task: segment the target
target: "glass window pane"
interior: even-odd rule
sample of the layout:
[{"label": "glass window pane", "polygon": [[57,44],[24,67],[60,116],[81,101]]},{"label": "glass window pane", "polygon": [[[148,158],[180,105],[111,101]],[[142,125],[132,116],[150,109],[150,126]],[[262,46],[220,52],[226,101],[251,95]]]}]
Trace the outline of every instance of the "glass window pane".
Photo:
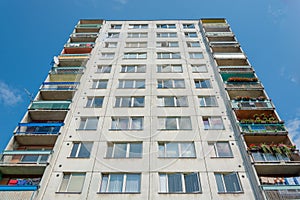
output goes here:
[{"label": "glass window pane", "polygon": [[167,192],[167,175],[165,174],[159,174],[160,188],[160,192],[165,193]]},{"label": "glass window pane", "polygon": [[97,97],[94,99],[94,105],[92,106],[97,107],[102,107],[103,102],[103,98]]},{"label": "glass window pane", "polygon": [[165,120],[165,129],[171,130],[175,130],[179,128],[177,128],[177,123],[176,118],[165,118],[166,122]]},{"label": "glass window pane", "polygon": [[177,106],[184,107],[184,106],[188,106],[187,97],[183,96],[181,97],[176,97],[176,102]]},{"label": "glass window pane", "polygon": [[90,156],[90,152],[92,148],[93,143],[89,142],[88,143],[84,142],[86,143],[81,143],[81,147],[79,153],[78,152],[78,157],[85,158],[91,157]]},{"label": "glass window pane", "polygon": [[226,191],[229,192],[236,192],[241,191],[241,186],[240,186],[238,178],[236,173],[230,173],[232,174],[224,175],[224,182],[226,187]]},{"label": "glass window pane", "polygon": [[123,177],[124,179],[123,174],[110,174],[110,179],[109,183],[108,192],[122,192],[123,179]]},{"label": "glass window pane", "polygon": [[107,85],[107,81],[99,81],[98,87],[96,88],[101,89],[106,89]]},{"label": "glass window pane", "polygon": [[128,130],[129,128],[129,119],[127,118],[119,118],[119,121],[118,128],[122,130]]},{"label": "glass window pane", "polygon": [[159,152],[159,157],[165,157],[165,145],[163,144],[158,144]]},{"label": "glass window pane", "polygon": [[216,144],[217,152],[219,157],[231,157],[233,156],[232,153],[230,146],[228,142],[217,142]]},{"label": "glass window pane", "polygon": [[174,143],[174,142],[172,143],[166,143],[166,157],[179,157],[179,154],[178,143]]},{"label": "glass window pane", "polygon": [[134,97],[134,105],[132,106],[137,107],[143,107],[144,105],[144,97]]},{"label": "glass window pane", "polygon": [[200,188],[198,174],[196,173],[192,173],[190,174],[186,174],[184,175],[185,181],[186,194],[187,193],[191,193],[200,192]]},{"label": "glass window pane", "polygon": [[132,118],[132,127],[130,127],[134,130],[141,130],[143,127],[143,118],[139,117],[141,118]]},{"label": "glass window pane", "polygon": [[126,143],[123,143],[119,144],[114,144],[114,156],[112,157],[117,158],[124,158],[126,157],[126,153],[127,145]]},{"label": "glass window pane", "polygon": [[182,178],[181,174],[177,173],[179,174],[168,174],[168,191],[170,192],[174,192],[174,193],[178,192],[182,192]]},{"label": "glass window pane", "polygon": [[133,88],[134,81],[132,80],[126,80],[123,88]]},{"label": "glass window pane", "polygon": [[252,156],[254,160],[254,161],[259,162],[265,161],[265,159],[262,153],[260,152],[252,152]]},{"label": "glass window pane", "polygon": [[222,174],[215,174],[216,183],[217,183],[218,192],[225,192],[225,190],[223,182]]},{"label": "glass window pane", "polygon": [[92,118],[88,118],[86,124],[86,129],[97,129],[98,119],[99,118],[90,117]]},{"label": "glass window pane", "polygon": [[164,83],[163,88],[173,88],[173,85],[172,80],[164,80]]},{"label": "glass window pane", "polygon": [[102,180],[101,185],[100,192],[106,192],[108,181],[108,175],[102,175]]},{"label": "glass window pane", "polygon": [[138,158],[142,157],[142,143],[131,143],[130,146],[129,157],[132,158]]},{"label": "glass window pane", "polygon": [[67,191],[70,192],[81,192],[85,177],[85,174],[79,173],[72,173],[69,183]]},{"label": "glass window pane", "polygon": [[216,129],[221,130],[219,129],[224,129],[223,122],[221,118],[219,117],[211,117],[207,120],[209,120],[209,123],[212,129]]},{"label": "glass window pane", "polygon": [[188,143],[180,143],[181,147],[181,156],[184,157],[195,157],[195,152],[194,143],[190,143],[192,142]]},{"label": "glass window pane", "polygon": [[184,130],[188,130],[192,129],[191,121],[190,117],[183,117],[179,118],[179,129]]},{"label": "glass window pane", "polygon": [[112,143],[108,143],[107,146],[107,150],[106,157],[111,158],[113,157],[113,148],[114,144]]},{"label": "glass window pane", "polygon": [[74,143],[71,151],[70,157],[75,157],[76,156],[79,144],[80,143]]},{"label": "glass window pane", "polygon": [[23,162],[30,163],[36,163],[39,157],[38,155],[25,155],[23,156],[21,161]]},{"label": "glass window pane", "polygon": [[125,192],[139,192],[140,190],[140,175],[138,174],[127,174],[126,177],[127,175],[126,181]]},{"label": "glass window pane", "polygon": [[136,87],[134,88],[145,88],[145,81],[143,80],[137,80],[136,83]]},{"label": "glass window pane", "polygon": [[174,97],[164,97],[164,106],[169,107],[174,107],[175,106]]},{"label": "glass window pane", "polygon": [[60,186],[60,191],[65,192],[63,191],[67,191],[68,181],[69,183],[70,178],[70,174],[64,174],[63,177],[62,182]]},{"label": "glass window pane", "polygon": [[175,86],[175,88],[185,88],[184,80],[174,80]]},{"label": "glass window pane", "polygon": [[121,103],[121,107],[131,107],[131,97],[124,97],[120,98],[122,99]]}]

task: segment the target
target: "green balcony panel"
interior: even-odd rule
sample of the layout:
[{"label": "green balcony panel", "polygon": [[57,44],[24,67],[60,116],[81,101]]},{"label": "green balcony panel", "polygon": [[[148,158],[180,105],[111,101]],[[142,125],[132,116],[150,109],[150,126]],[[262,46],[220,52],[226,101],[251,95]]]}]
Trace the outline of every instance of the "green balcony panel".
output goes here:
[{"label": "green balcony panel", "polygon": [[75,28],[86,28],[90,29],[91,28],[100,29],[102,25],[100,24],[79,24],[75,26],[77,27]]},{"label": "green balcony panel", "polygon": [[68,109],[71,102],[69,101],[35,101],[34,103],[33,101],[29,109],[30,110],[66,110]]},{"label": "green balcony panel", "polygon": [[249,133],[267,133],[282,132],[286,132],[286,129],[284,125],[282,124],[240,124],[240,126],[242,130],[242,132]]},{"label": "green balcony panel", "polygon": [[221,78],[222,76],[223,81],[228,81],[229,78],[235,77],[238,78],[236,77],[243,78],[255,78],[254,74],[252,73],[221,73]]}]

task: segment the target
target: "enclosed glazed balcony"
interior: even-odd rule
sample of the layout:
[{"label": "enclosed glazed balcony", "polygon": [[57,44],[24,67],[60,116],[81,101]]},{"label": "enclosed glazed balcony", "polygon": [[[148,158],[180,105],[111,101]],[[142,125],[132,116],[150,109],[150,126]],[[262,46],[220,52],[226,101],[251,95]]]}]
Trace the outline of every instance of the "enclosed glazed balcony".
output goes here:
[{"label": "enclosed glazed balcony", "polygon": [[221,76],[224,82],[257,82],[258,80],[255,75],[254,73],[235,72],[223,72],[222,71]]},{"label": "enclosed glazed balcony", "polygon": [[85,68],[86,67],[74,66],[69,66],[67,67],[52,67],[51,72],[50,70],[50,74],[82,74]]},{"label": "enclosed glazed balcony", "polygon": [[40,135],[46,135],[50,134],[50,135],[54,134],[55,135],[59,133],[60,132],[60,128],[65,124],[63,123],[37,123],[31,122],[33,123],[19,123],[19,124],[15,132],[15,134],[21,134]]},{"label": "enclosed glazed balcony", "polygon": [[245,124],[254,124],[252,123],[259,124],[275,124],[279,123],[283,124],[283,121],[280,121],[277,115],[274,110],[234,110],[236,116],[240,123]]},{"label": "enclosed glazed balcony", "polygon": [[253,99],[261,101],[267,100],[267,98],[264,92],[264,90],[260,89],[262,90],[228,90],[227,92],[229,96],[230,100],[237,100],[237,101],[249,99]]},{"label": "enclosed glazed balcony", "polygon": [[284,125],[282,124],[277,123],[271,124],[267,124],[268,123],[264,124],[240,124],[241,132],[245,134],[265,134],[269,135],[272,134],[287,134],[287,131]]},{"label": "enclosed glazed balcony", "polygon": [[79,43],[69,43],[65,44],[64,49],[62,54],[84,54],[89,53],[91,52],[93,47],[94,47],[94,43],[88,42],[83,42]]},{"label": "enclosed glazed balcony", "polygon": [[96,22],[90,22],[90,24],[81,24],[81,23],[76,25],[75,28],[76,33],[83,33],[96,32],[98,33],[102,26],[102,24],[93,24]]},{"label": "enclosed glazed balcony", "polygon": [[300,199],[300,186],[299,184],[295,185],[283,185],[279,184],[277,185],[262,185],[261,187],[264,192],[265,196],[266,196],[267,200],[287,200],[292,199],[296,200]]},{"label": "enclosed glazed balcony", "polygon": [[[241,100],[239,101],[235,100],[231,101],[231,105],[233,109],[248,110],[263,110],[274,109],[274,107],[270,100],[258,100],[250,99],[249,97],[249,100]],[[245,99],[245,97],[243,98]]]},{"label": "enclosed glazed balcony", "polygon": [[95,42],[96,38],[97,40],[98,34],[99,33],[74,33],[70,35],[71,42]]},{"label": "enclosed glazed balcony", "polygon": [[210,41],[209,43],[210,45],[213,49],[214,52],[214,48],[219,48],[223,47],[221,48],[230,47],[240,47],[240,44],[236,41],[232,41],[228,40],[230,41]]},{"label": "enclosed glazed balcony", "polygon": [[58,56],[59,62],[59,66],[84,66],[87,61],[89,58],[90,54],[62,54]]},{"label": "enclosed glazed balcony", "polygon": [[222,59],[224,58],[220,59],[216,58],[217,65],[220,66],[250,66],[247,60],[248,59]]},{"label": "enclosed glazed balcony", "polygon": [[[242,53],[242,51],[240,47],[238,46],[240,45],[234,45],[230,46],[229,45],[225,46],[217,46],[211,47],[212,51],[212,52],[216,54],[217,53]],[[230,43],[225,43],[228,44]]]},{"label": "enclosed glazed balcony", "polygon": [[79,82],[43,82],[43,83],[40,89],[40,94],[42,98],[42,99],[49,100],[71,100],[73,97],[74,93],[77,89],[78,88]]}]

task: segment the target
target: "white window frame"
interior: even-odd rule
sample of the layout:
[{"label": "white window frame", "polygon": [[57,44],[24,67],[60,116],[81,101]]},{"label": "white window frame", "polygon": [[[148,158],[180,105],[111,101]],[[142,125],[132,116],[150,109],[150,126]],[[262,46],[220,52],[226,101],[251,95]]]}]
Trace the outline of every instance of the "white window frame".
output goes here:
[{"label": "white window frame", "polygon": [[176,24],[158,24],[155,26],[159,29],[176,29]]},{"label": "white window frame", "polygon": [[[185,193],[190,194],[201,193],[202,191],[201,183],[200,180],[200,176],[198,172],[191,172],[185,173],[181,172],[177,172],[175,173],[159,173],[160,190],[159,193]],[[185,179],[185,175],[189,175],[190,174],[195,174],[197,175],[198,185],[199,191],[191,192],[192,193],[185,192],[187,191],[186,186]],[[181,177],[181,187],[182,185],[181,191],[177,191],[173,192],[174,191],[169,191],[169,187],[168,182],[169,175],[173,175],[171,174],[179,174]]]},{"label": "white window frame", "polygon": [[[111,117],[112,121],[111,128],[111,130],[137,130],[135,131],[143,130],[144,122],[144,117],[140,116],[131,116],[127,117],[125,116],[123,117]],[[134,128],[133,125],[133,120],[136,119],[141,119],[141,127],[139,128]],[[120,120],[127,120],[127,127],[129,128],[124,129],[120,127],[119,128]]]},{"label": "white window frame", "polygon": [[[195,81],[194,79],[195,84],[195,88],[200,89],[207,89],[212,88],[211,81],[208,79],[196,79]],[[199,85],[199,87],[196,86]]]},{"label": "white window frame", "polygon": [[[100,189],[100,193],[140,193],[141,187],[141,174],[139,173],[102,173],[102,177]],[[112,191],[109,191],[110,179],[113,174],[122,175],[123,175],[122,181],[123,179],[121,191],[115,191],[117,192]],[[126,191],[126,185],[127,179],[130,174],[135,175],[139,175],[139,185],[137,189],[137,191]]]},{"label": "white window frame", "polygon": [[[218,105],[217,100],[215,96],[198,96],[198,100],[199,100],[200,107],[217,107]],[[207,104],[207,102],[210,97],[212,100],[212,102],[215,102],[212,104]]]},{"label": "white window frame", "polygon": [[[191,118],[188,116],[167,116],[163,117],[158,117],[158,127],[159,125],[158,129],[161,130],[192,130],[192,125]],[[175,118],[176,127],[173,129],[172,127],[171,129],[167,127],[166,128],[167,121],[168,119],[172,119],[174,120]],[[182,125],[181,120],[183,119],[190,121],[188,123],[189,128],[188,126],[188,128],[182,127],[180,126]],[[187,125],[186,123],[185,126]]]},{"label": "white window frame", "polygon": [[194,65],[191,65],[192,69],[192,72],[195,73],[204,73],[208,72],[207,69],[206,65],[200,64],[196,65],[198,64]]},{"label": "white window frame", "polygon": [[160,42],[156,42],[156,47],[169,47],[174,48],[175,47],[179,47],[179,45],[178,41],[158,41]]},{"label": "white window frame", "polygon": [[177,33],[175,32],[160,32],[158,33],[157,34],[157,38],[176,38],[177,37]]},{"label": "white window frame", "polygon": [[180,59],[181,57],[180,53],[178,52],[174,53],[176,52],[158,52],[157,55],[157,59]]},{"label": "white window frame", "polygon": [[105,48],[116,48],[117,46],[117,42],[105,42]]},{"label": "white window frame", "polygon": [[147,48],[147,42],[126,42],[126,48]]},{"label": "white window frame", "polygon": [[102,53],[101,54],[101,59],[113,59],[115,55],[115,53],[111,52],[104,52]]},{"label": "white window frame", "polygon": [[145,52],[139,52],[135,53],[131,52],[126,52],[128,53],[124,53],[123,59],[147,59],[147,53]]},{"label": "white window frame", "polygon": [[[109,142],[108,144],[107,142],[107,147],[106,158],[117,158],[115,159],[124,158],[142,158],[143,148],[143,143],[141,142]],[[131,156],[130,154],[132,146],[131,145],[133,144],[139,144],[141,148],[140,147],[140,152],[137,153],[140,155],[135,156]],[[118,148],[119,148],[118,145],[126,145],[125,156],[123,157],[116,156],[115,154]]]},{"label": "white window frame", "polygon": [[[145,101],[145,97],[143,96],[117,96],[115,102],[115,107],[120,107],[118,108],[127,107],[144,107]],[[135,106],[135,103],[137,98],[143,98],[143,105],[141,106]],[[130,105],[128,106],[121,106],[123,105],[123,101],[126,99],[129,99],[129,101],[128,101]]]},{"label": "white window frame", "polygon": [[[243,192],[243,190],[240,180],[238,173],[239,172],[227,172],[229,173],[224,172],[222,173],[215,173],[215,178],[217,185],[222,184],[222,191],[220,191],[220,188],[216,188],[218,189],[218,193],[239,193]],[[227,188],[224,178],[224,176],[228,176],[229,175],[234,175],[236,177],[237,183],[240,189],[241,190],[232,191],[228,191]],[[222,182],[218,184],[218,180],[217,180],[218,179]]]},{"label": "white window frame", "polygon": [[[160,158],[196,158],[196,154],[194,142],[158,142],[159,155],[157,156]],[[172,144],[177,145],[178,152],[178,156],[168,156],[170,155],[170,151],[168,148],[168,144]],[[186,144],[190,145],[190,149],[188,149],[192,151],[191,156],[183,155],[187,153],[184,148],[183,145],[185,145]]]},{"label": "white window frame", "polygon": [[[64,171],[63,175],[59,189],[59,192],[70,193],[81,193],[84,184],[86,173],[74,172],[69,172],[71,173],[65,172]],[[80,190],[75,190],[77,191],[70,190],[70,186],[74,186],[74,182],[74,181],[77,181],[78,182],[78,176],[80,179],[79,178],[79,183],[81,186]],[[77,183],[75,182],[75,184]],[[66,188],[63,188],[64,187]]]},{"label": "white window frame", "polygon": [[[122,65],[121,68],[121,73],[145,73],[146,71],[146,65]],[[134,68],[134,70],[132,71],[129,70],[129,68]]]},{"label": "white window frame", "polygon": [[[87,97],[87,102],[85,107],[88,108],[101,108],[103,104],[104,98],[103,96],[94,96],[92,97]],[[95,104],[95,100],[98,99],[102,99],[102,103],[101,106],[96,106]]]},{"label": "white window frame", "polygon": [[[97,80],[93,80],[92,89],[106,89],[108,84],[108,80],[106,79],[99,79]],[[106,87],[104,88],[99,88],[99,86],[102,81],[103,83],[106,82]]]},{"label": "white window frame", "polygon": [[[205,131],[206,130],[223,130],[225,129],[224,124],[222,117],[218,116],[203,116],[202,118]],[[217,127],[213,126],[213,120],[219,120],[219,122],[222,122],[222,128],[220,124],[220,127]]]},{"label": "white window frame", "polygon": [[[112,68],[112,65],[99,65],[98,64],[96,73],[106,73],[110,73]],[[106,68],[107,69],[109,69],[109,72],[107,72]]]},{"label": "white window frame", "polygon": [[[232,158],[234,157],[233,154],[230,144],[230,142],[228,141],[216,141],[214,142],[208,142],[208,144],[210,147],[211,145],[214,150],[214,155],[211,157],[218,158]],[[225,155],[219,155],[222,154],[223,149],[220,149],[219,145],[217,144],[227,144],[226,150],[224,151],[227,151],[229,155],[223,156]]]},{"label": "white window frame", "polygon": [[191,29],[195,28],[195,24],[183,24],[183,29]]},{"label": "white window frame", "polygon": [[120,34],[121,33],[116,32],[118,33],[114,32],[110,32],[107,34],[107,38],[119,38]]},{"label": "white window frame", "polygon": [[[80,125],[78,129],[79,130],[97,130],[98,123],[99,121],[99,117],[83,117],[81,118],[80,119]],[[97,120],[96,125],[96,127],[91,128],[87,128],[87,126],[93,118],[93,120]]]},{"label": "white window frame", "polygon": [[[197,38],[198,37],[197,32],[185,32],[184,34],[186,38]],[[195,34],[196,34],[196,35],[195,36]]]},{"label": "white window frame", "polygon": [[[188,107],[188,100],[187,96],[157,96],[157,103],[158,107]],[[166,98],[171,99],[172,99],[173,105],[175,106],[166,106],[165,104],[165,100]],[[184,105],[180,105],[180,100],[178,99],[183,98],[186,104]]]},{"label": "white window frame", "polygon": [[111,24],[110,28],[113,29],[121,29],[122,28],[122,24]]},{"label": "white window frame", "polygon": [[[90,158],[91,151],[93,146],[93,142],[73,142],[73,144],[69,158]],[[89,153],[89,156],[85,157],[81,156],[79,156],[79,154],[81,150],[83,145],[84,145],[87,144],[92,145],[88,147],[91,149],[87,149]],[[76,147],[73,145],[78,144],[77,149],[75,151],[75,155],[72,156],[71,153],[72,155],[73,149]]]},{"label": "white window frame", "polygon": [[131,29],[147,29],[148,28],[148,24],[129,24],[128,28]]},{"label": "white window frame", "polygon": [[[157,81],[157,88],[160,89],[171,89],[169,88],[178,89],[184,89],[185,87],[185,83],[184,79],[160,79],[158,80]],[[183,83],[182,87],[180,87],[176,86],[176,81],[181,81]],[[165,86],[167,81],[171,81],[172,83],[171,87],[167,87]],[[161,88],[160,86],[161,84]]]},{"label": "white window frame", "polygon": [[[160,64],[162,65],[157,65],[157,73],[181,73],[183,72],[182,65],[180,64]],[[178,70],[179,69],[181,70]]]},{"label": "white window frame", "polygon": [[127,36],[129,38],[147,38],[148,37],[148,33],[146,32],[129,32]]},{"label": "white window frame", "polygon": [[204,57],[203,53],[201,52],[189,52],[189,58],[192,59],[203,59]]},{"label": "white window frame", "polygon": [[[190,48],[196,47],[200,47],[200,42],[198,41],[187,41],[186,44],[187,42],[187,47],[192,47]],[[195,45],[196,44],[198,45]]]},{"label": "white window frame", "polygon": [[[137,89],[145,89],[145,83],[145,79],[119,79],[119,81],[118,88],[121,89],[130,89],[134,88]],[[126,82],[129,82],[127,81],[132,81],[133,83],[132,87],[124,87],[126,86]],[[137,81],[143,81],[144,83],[143,82],[143,87],[139,87],[137,84]]]}]

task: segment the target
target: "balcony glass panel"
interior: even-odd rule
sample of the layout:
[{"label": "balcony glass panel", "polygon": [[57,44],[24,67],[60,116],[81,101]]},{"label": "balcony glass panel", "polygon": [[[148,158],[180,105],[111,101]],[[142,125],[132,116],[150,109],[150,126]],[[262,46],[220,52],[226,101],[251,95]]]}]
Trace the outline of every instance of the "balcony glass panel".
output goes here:
[{"label": "balcony glass panel", "polygon": [[252,157],[255,162],[283,162],[281,161],[287,162],[291,161],[289,157],[287,155],[283,154],[275,153],[276,154],[272,153],[265,153],[257,151],[258,152],[253,152],[251,153]]},{"label": "balcony glass panel", "polygon": [[51,150],[26,150],[22,151],[18,150],[12,150],[8,151],[4,151],[2,155],[1,156],[0,164],[46,164],[49,156],[52,152]]},{"label": "balcony glass panel", "polygon": [[283,124],[240,124],[240,126],[242,130],[242,132],[251,133],[267,133],[282,132],[286,132],[286,130]]},{"label": "balcony glass panel", "polygon": [[272,109],[273,107],[272,103],[269,101],[231,101],[232,108],[237,109],[246,109],[244,110],[251,109]]},{"label": "balcony glass panel", "polygon": [[94,28],[98,29],[101,28],[102,25],[100,24],[80,24],[76,25],[76,28]]},{"label": "balcony glass panel", "polygon": [[86,42],[80,42],[76,43],[68,43],[63,46],[66,48],[93,48],[95,44],[96,43]]},{"label": "balcony glass panel", "polygon": [[226,84],[226,88],[231,89],[231,88],[238,89],[259,89],[264,87],[260,84],[262,83],[256,82],[227,82]]},{"label": "balcony glass panel", "polygon": [[65,125],[63,124],[65,123],[19,123],[19,125],[17,129],[16,134],[58,134],[60,130],[61,126]]},{"label": "balcony glass panel", "polygon": [[83,70],[86,68],[82,67],[53,67],[50,73],[53,74],[76,74],[83,73]]},{"label": "balcony glass panel", "polygon": [[48,90],[65,91],[76,90],[79,84],[79,82],[43,82],[41,89],[42,90]]},{"label": "balcony glass panel", "polygon": [[68,109],[71,102],[69,101],[33,101],[29,109],[30,110],[64,110]]}]

